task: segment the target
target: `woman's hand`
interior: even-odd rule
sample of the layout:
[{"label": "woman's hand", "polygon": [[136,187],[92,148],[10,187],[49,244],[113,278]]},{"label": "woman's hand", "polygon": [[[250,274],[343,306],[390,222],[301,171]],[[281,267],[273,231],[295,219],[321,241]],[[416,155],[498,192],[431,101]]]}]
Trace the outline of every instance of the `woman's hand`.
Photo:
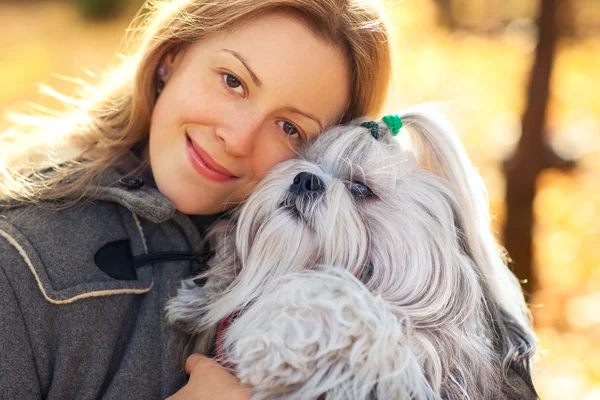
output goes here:
[{"label": "woman's hand", "polygon": [[192,354],[186,361],[185,370],[190,376],[189,382],[186,385],[167,400],[216,400],[220,399],[233,400],[249,400],[252,394],[241,384],[239,380],[217,362],[200,354]]}]

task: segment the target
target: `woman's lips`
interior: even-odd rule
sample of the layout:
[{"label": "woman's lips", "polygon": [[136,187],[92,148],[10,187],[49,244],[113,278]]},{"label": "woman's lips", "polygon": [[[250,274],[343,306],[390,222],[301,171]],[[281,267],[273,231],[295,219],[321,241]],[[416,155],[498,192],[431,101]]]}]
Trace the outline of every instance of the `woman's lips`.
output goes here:
[{"label": "woman's lips", "polygon": [[186,145],[189,159],[195,170],[207,179],[218,182],[225,182],[238,178],[232,174],[232,173],[222,166],[217,163],[200,147],[186,134]]}]

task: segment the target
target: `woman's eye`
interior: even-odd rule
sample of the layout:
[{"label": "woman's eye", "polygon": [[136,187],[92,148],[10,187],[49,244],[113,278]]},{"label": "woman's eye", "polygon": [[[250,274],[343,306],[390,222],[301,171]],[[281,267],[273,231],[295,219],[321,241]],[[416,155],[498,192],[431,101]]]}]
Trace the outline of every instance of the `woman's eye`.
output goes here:
[{"label": "woman's eye", "polygon": [[299,138],[300,137],[300,133],[298,129],[292,124],[286,121],[278,121],[278,124],[281,129],[289,136],[295,136]]},{"label": "woman's eye", "polygon": [[370,188],[363,184],[356,182],[350,182],[349,187],[349,189],[352,195],[357,198],[362,199],[366,199],[374,196],[374,194],[371,190]]},{"label": "woman's eye", "polygon": [[232,90],[241,95],[245,94],[244,88],[241,81],[235,76],[231,74],[225,73],[222,74],[222,75],[224,83]]}]

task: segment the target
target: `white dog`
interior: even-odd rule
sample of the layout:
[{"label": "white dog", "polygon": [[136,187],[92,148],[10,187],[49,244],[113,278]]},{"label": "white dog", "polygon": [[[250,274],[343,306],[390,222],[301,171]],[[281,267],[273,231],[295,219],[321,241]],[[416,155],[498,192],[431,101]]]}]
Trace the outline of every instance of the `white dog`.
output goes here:
[{"label": "white dog", "polygon": [[300,158],[281,163],[268,175],[246,203],[212,229],[208,238],[214,253],[199,284],[187,280],[167,308],[168,319],[192,337],[194,351],[210,354],[216,348],[217,356],[260,398],[317,399],[536,399],[529,371],[535,341],[520,286],[508,268],[491,232],[485,188],[448,121],[431,106],[417,106],[401,114],[402,141],[394,138],[400,126],[398,117],[384,123],[358,121],[326,131],[301,152]]}]

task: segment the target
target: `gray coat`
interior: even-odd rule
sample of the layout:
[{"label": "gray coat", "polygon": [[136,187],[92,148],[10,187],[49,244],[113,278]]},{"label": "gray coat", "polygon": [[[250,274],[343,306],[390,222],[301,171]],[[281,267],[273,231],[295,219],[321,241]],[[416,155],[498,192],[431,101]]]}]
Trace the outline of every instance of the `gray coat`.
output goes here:
[{"label": "gray coat", "polygon": [[137,260],[137,269],[131,265],[132,257],[160,252],[197,252],[201,237],[196,226],[189,217],[177,211],[172,202],[139,177],[123,177],[128,168],[111,169],[104,178],[93,203],[86,203],[58,212],[31,206],[0,209],[0,399],[159,399],[171,395],[186,382],[178,354],[178,335],[174,328],[165,325],[163,309],[166,301],[175,294],[180,280],[191,276],[193,264],[185,255],[179,260],[159,255],[155,260]]}]

